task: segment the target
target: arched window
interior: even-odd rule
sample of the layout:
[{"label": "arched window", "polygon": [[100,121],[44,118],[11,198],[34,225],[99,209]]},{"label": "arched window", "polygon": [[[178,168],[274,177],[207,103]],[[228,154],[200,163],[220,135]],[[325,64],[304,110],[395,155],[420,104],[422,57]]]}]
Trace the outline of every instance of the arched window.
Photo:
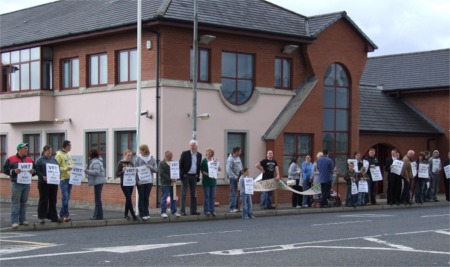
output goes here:
[{"label": "arched window", "polygon": [[253,93],[254,85],[254,56],[250,54],[239,53],[235,52],[222,52],[222,86],[221,90],[224,97],[228,102],[234,105],[243,105],[249,100]]},{"label": "arched window", "polygon": [[322,135],[324,149],[328,149],[330,158],[333,159],[338,170],[342,172],[346,170],[346,161],[349,149],[350,107],[350,94],[349,79],[346,71],[343,66],[337,63],[333,63],[328,68],[325,74],[324,81],[323,115],[323,137]]}]

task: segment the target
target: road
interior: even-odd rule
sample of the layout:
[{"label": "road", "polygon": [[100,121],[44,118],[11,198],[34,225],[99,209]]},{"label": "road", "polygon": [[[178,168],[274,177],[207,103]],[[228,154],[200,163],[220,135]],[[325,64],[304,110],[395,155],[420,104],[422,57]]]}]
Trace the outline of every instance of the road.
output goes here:
[{"label": "road", "polygon": [[238,219],[227,220],[190,222],[163,224],[112,226],[108,227],[22,232],[1,233],[0,266],[180,266],[359,266],[450,266],[450,207],[431,207],[426,209],[421,208],[351,212],[311,214],[288,216],[264,217],[243,221]]}]

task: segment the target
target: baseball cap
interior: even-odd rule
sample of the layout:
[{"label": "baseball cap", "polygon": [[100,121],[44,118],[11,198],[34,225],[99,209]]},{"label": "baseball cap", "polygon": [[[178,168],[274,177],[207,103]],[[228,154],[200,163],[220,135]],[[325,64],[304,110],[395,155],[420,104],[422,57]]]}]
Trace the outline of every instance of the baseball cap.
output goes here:
[{"label": "baseball cap", "polygon": [[19,149],[24,147],[29,145],[27,144],[29,143],[21,143],[17,145],[17,150],[19,150]]}]

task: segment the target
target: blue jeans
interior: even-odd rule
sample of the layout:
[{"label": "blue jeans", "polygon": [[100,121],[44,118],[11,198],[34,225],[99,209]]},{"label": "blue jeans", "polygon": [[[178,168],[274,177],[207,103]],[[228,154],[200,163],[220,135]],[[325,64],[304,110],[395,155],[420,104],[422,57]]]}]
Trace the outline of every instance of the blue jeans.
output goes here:
[{"label": "blue jeans", "polygon": [[350,184],[351,185],[347,185],[347,191],[345,205],[347,207],[351,206],[356,204],[357,199],[357,195],[352,195],[352,185]]},{"label": "blue jeans", "polygon": [[239,208],[238,207],[239,196],[237,193],[237,187],[238,189],[237,183],[237,179],[233,178],[230,178],[230,210]]},{"label": "blue jeans", "polygon": [[161,214],[164,213],[166,213],[167,207],[167,197],[170,196],[170,204],[171,214],[175,214],[177,211],[176,205],[176,201],[174,198],[173,190],[173,186],[162,185],[162,195],[160,203],[161,203]]},{"label": "blue jeans", "polygon": [[28,184],[19,184],[15,182],[11,182],[11,194],[12,192],[11,199],[11,224],[13,224],[21,222],[26,221],[26,207],[29,193],[30,189],[30,185]]},{"label": "blue jeans", "polygon": [[272,208],[272,197],[273,191],[267,191],[265,192],[261,192],[260,207],[261,208]]},{"label": "blue jeans", "polygon": [[365,198],[367,194],[366,192],[359,192],[358,194],[357,203],[356,205],[360,206],[364,206],[366,205],[365,200]]},{"label": "blue jeans", "polygon": [[73,185],[69,184],[69,179],[64,179],[66,180],[60,180],[60,184],[62,199],[62,204],[60,212],[60,217],[69,217],[69,203],[71,192],[72,186]]},{"label": "blue jeans", "polygon": [[[310,189],[311,183],[312,182],[308,179],[305,179],[303,182],[303,190],[306,191],[306,190]],[[311,205],[310,200],[310,196],[308,195],[304,195],[303,198],[303,205],[307,205],[309,206]]]},{"label": "blue jeans", "polygon": [[94,211],[93,218],[100,220],[103,219],[103,213],[101,196],[103,185],[104,184],[99,184],[94,186],[95,207]]},{"label": "blue jeans", "polygon": [[252,218],[253,214],[252,209],[252,195],[246,194],[243,192],[240,193],[242,204],[242,219],[245,219]]},{"label": "blue jeans", "polygon": [[205,214],[209,212],[212,213],[216,212],[215,211],[215,202],[216,186],[203,186],[204,194],[204,212]]}]

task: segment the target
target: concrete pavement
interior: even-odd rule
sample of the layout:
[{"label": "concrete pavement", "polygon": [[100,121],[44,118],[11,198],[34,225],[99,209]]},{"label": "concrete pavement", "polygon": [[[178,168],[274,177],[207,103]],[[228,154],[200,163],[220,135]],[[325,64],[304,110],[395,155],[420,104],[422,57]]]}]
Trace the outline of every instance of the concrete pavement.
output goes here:
[{"label": "concrete pavement", "polygon": [[[145,221],[141,219],[137,222],[123,218],[123,211],[104,211],[104,220],[89,220],[93,213],[93,210],[85,208],[71,208],[70,210],[72,221],[63,223],[54,223],[47,220],[44,224],[40,224],[37,215],[37,205],[29,205],[27,209],[27,220],[31,223],[27,226],[20,225],[18,229],[12,229],[10,222],[10,203],[0,202],[1,220],[0,227],[0,232],[21,231],[46,230],[57,229],[106,226],[115,225],[141,224],[164,223],[169,223],[191,221],[211,220],[240,219],[242,213],[230,213],[227,205],[223,205],[216,208],[216,217],[203,215],[183,216],[179,217],[171,216],[163,219],[160,215],[160,209],[150,209],[151,218]],[[377,210],[390,209],[424,208],[438,206],[449,206],[449,202],[445,201],[445,195],[441,194],[438,197],[439,202],[428,202],[423,204],[403,205],[386,205],[386,199],[377,199],[377,205],[369,205],[355,208],[351,207],[313,208],[302,208],[300,209],[292,208],[290,204],[279,204],[276,210],[263,210],[259,209],[258,204],[254,202],[253,211],[256,218],[260,217],[271,216],[298,215],[316,213],[322,213]],[[202,211],[203,207],[199,206],[197,211]]]}]

